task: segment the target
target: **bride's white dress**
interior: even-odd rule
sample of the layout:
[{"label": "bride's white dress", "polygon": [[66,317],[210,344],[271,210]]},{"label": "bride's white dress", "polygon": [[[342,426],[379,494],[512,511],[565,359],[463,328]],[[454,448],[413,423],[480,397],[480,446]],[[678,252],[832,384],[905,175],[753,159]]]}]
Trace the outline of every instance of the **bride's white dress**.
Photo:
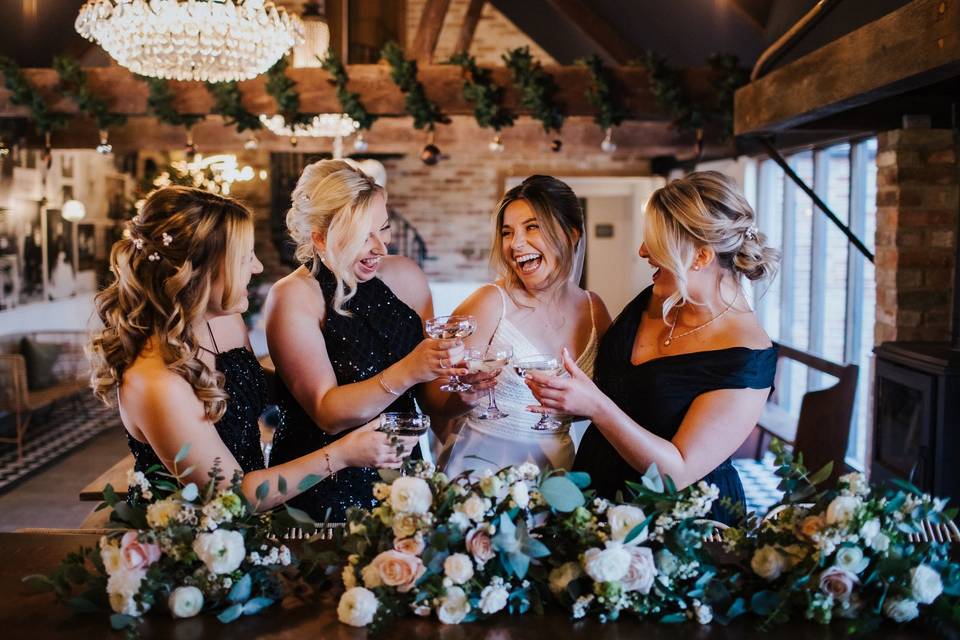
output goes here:
[{"label": "bride's white dress", "polygon": [[[437,459],[438,467],[451,478],[469,469],[477,473],[487,469],[495,471],[507,466],[533,462],[542,468],[571,468],[575,454],[575,443],[571,435],[571,428],[578,424],[567,421],[558,431],[537,431],[532,428],[541,416],[527,411],[526,407],[538,404],[531,391],[510,365],[501,373],[496,390],[496,402],[500,409],[510,415],[496,420],[480,420],[471,413],[466,415],[448,438]],[[505,316],[507,305],[506,294],[499,286],[495,285],[503,299],[501,317],[490,343],[491,346],[512,347],[515,359],[542,352]],[[590,308],[592,328],[588,344],[575,362],[587,375],[592,377],[597,351],[598,341],[592,300],[589,293],[585,292]],[[480,401],[482,407],[488,401],[484,398]],[[580,423],[581,433],[587,422]]]}]

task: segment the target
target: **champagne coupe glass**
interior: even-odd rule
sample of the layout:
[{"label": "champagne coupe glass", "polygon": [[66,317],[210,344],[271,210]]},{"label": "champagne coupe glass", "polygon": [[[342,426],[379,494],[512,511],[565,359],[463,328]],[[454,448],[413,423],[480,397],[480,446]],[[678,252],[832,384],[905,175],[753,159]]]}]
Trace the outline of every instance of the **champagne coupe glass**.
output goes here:
[{"label": "champagne coupe glass", "polygon": [[[498,371],[508,364],[514,355],[511,347],[499,347],[489,346],[484,349],[465,349],[465,357],[467,365],[471,373],[482,372],[494,372]],[[495,397],[495,386],[487,390],[487,407],[482,409],[478,408],[475,416],[480,420],[500,419],[509,415],[498,408]]]},{"label": "champagne coupe glass", "polygon": [[[404,437],[420,437],[430,428],[430,418],[426,415],[414,412],[384,412],[379,417],[379,426],[377,430],[388,434],[393,445],[399,448],[399,438]],[[406,475],[411,465],[409,459],[412,452],[412,448],[403,458],[403,462],[401,466],[401,475]]]},{"label": "champagne coupe glass", "polygon": [[[517,374],[522,378],[526,378],[528,372],[536,372],[551,376],[562,376],[565,372],[562,361],[558,356],[547,354],[535,354],[513,360],[513,366]],[[541,414],[540,420],[531,428],[540,431],[556,431],[564,424],[552,415]]]},{"label": "champagne coupe glass", "polygon": [[[475,316],[464,316],[452,315],[437,317],[427,320],[425,324],[425,330],[428,336],[435,339],[463,339],[473,334],[478,326]],[[451,392],[467,391],[471,389],[471,385],[461,382],[458,376],[451,374],[449,382],[440,387],[442,391]],[[454,365],[451,361],[450,366]]]}]

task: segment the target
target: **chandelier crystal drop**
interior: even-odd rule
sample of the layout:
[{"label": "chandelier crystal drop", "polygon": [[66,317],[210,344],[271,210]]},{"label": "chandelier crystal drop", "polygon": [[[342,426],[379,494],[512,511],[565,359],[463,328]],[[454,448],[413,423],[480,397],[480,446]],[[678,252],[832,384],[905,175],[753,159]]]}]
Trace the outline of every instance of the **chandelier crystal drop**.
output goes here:
[{"label": "chandelier crystal drop", "polygon": [[75,24],[78,33],[101,46],[121,65],[140,75],[173,80],[193,80],[213,82],[236,81],[251,79],[266,71],[290,49],[304,40],[304,28],[300,19],[272,2],[261,0],[87,0],[81,8]]}]

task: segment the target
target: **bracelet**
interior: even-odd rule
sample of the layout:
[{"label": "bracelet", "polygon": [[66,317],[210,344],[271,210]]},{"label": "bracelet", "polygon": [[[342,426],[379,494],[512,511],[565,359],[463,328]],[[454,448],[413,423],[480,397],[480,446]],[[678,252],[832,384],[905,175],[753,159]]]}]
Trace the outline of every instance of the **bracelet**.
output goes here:
[{"label": "bracelet", "polygon": [[395,397],[399,397],[401,394],[388,386],[384,379],[384,373],[380,372],[377,377],[377,380],[383,390],[389,394]]},{"label": "bracelet", "polygon": [[323,450],[323,454],[327,470],[327,477],[333,477],[335,474],[333,470],[332,471],[332,466],[329,453]]}]

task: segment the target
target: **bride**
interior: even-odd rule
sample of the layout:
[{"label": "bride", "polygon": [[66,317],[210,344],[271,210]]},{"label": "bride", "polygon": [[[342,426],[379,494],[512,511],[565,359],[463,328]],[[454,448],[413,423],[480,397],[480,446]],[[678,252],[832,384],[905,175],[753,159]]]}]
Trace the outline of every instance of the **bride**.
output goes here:
[{"label": "bride", "polygon": [[[567,184],[551,176],[533,175],[506,193],[497,207],[491,261],[500,278],[474,292],[453,312],[458,315],[473,315],[477,320],[478,331],[464,341],[466,349],[512,348],[514,360],[536,354],[549,354],[558,357],[564,349],[577,355],[576,362],[588,375],[592,372],[599,339],[610,323],[610,316],[599,297],[578,287],[583,257],[583,213],[577,197]],[[474,393],[446,394],[439,390],[439,383],[432,384],[427,398],[437,414],[450,420],[442,450],[438,457],[438,466],[451,477],[469,469],[478,472],[531,461],[542,467],[571,468],[576,448],[570,433],[570,418],[562,420],[559,428],[547,431],[533,429],[540,416],[528,412],[527,406],[535,403],[532,393],[510,366],[495,374],[475,374],[464,379],[475,384]],[[496,402],[507,416],[496,419],[480,419],[470,412],[485,390],[495,384]]]}]

